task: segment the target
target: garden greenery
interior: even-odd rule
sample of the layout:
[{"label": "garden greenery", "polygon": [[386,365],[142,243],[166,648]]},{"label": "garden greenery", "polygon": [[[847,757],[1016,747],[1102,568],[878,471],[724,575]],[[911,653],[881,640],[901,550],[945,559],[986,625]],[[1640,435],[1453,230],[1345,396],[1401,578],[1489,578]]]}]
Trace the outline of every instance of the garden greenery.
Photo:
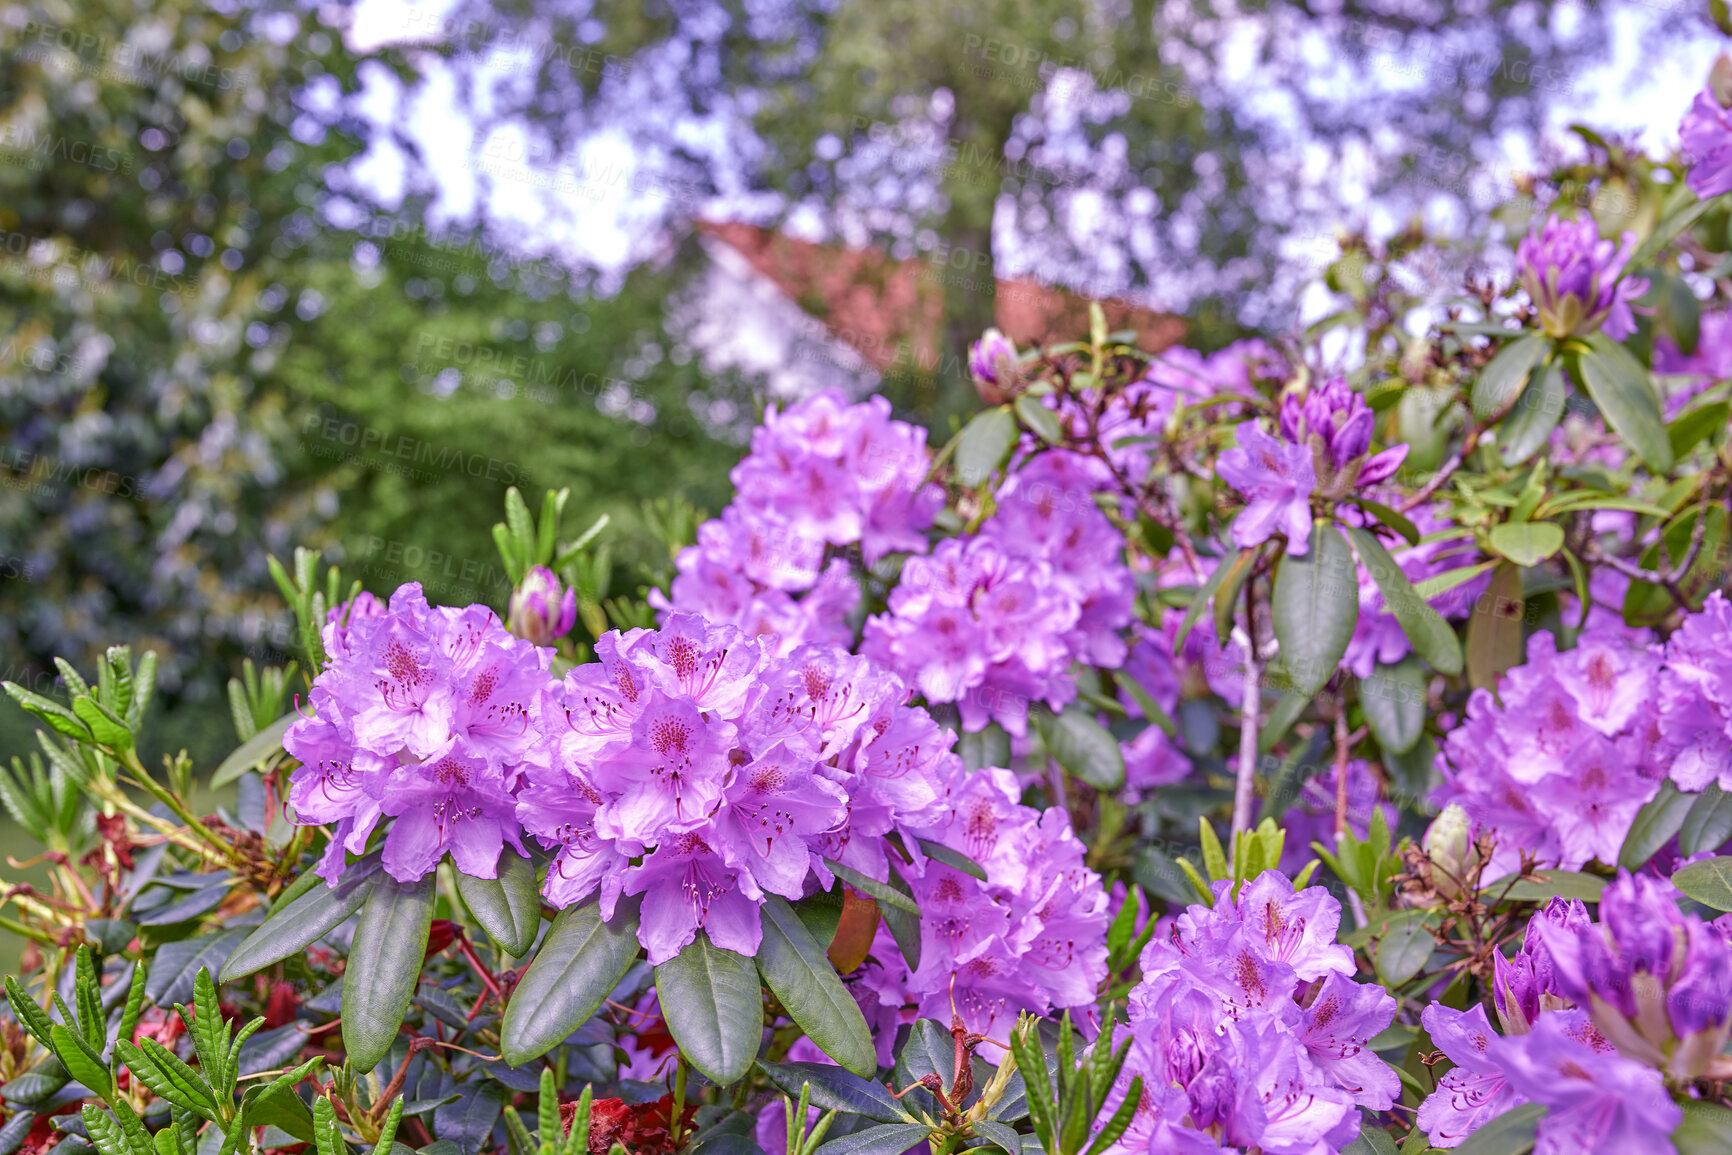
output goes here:
[{"label": "garden greenery", "polygon": [[[278,1148],[569,1155],[579,1152],[1263,1152],[1707,1152],[1732,1145],[1732,854],[1732,606],[1723,595],[1728,551],[1732,101],[1717,73],[1684,121],[1687,159],[1661,163],[1597,142],[1599,166],[1556,174],[1504,277],[1478,281],[1417,336],[1402,264],[1419,240],[1349,244],[1328,279],[1347,304],[1298,344],[1145,352],[1095,318],[1086,340],[1026,350],[989,331],[970,355],[983,407],[939,445],[882,400],[824,392],[764,413],[721,516],[693,527],[666,588],[600,604],[588,580],[605,523],[566,537],[564,492],[549,492],[536,516],[514,488],[494,537],[515,589],[506,608],[435,605],[414,582],[376,599],[305,550],[272,571],[300,626],[297,664],[246,673],[230,687],[240,747],[202,783],[237,791],[216,813],[200,813],[187,758],[146,767],[135,744],[154,689],[155,657],[113,647],[91,679],[63,662],[64,700],[6,686],[47,728],[0,782],[0,800],[43,849],[48,887],[8,886],[1,925],[30,942],[0,1025],[3,1154],[220,1155]],[[1350,371],[1330,372],[1317,340],[1339,328],[1365,353]]]}]

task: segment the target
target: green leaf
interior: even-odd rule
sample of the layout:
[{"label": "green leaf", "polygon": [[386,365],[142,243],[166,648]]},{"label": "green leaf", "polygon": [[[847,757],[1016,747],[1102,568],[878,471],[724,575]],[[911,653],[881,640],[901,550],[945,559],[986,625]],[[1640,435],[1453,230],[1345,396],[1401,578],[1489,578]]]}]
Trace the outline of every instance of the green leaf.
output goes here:
[{"label": "green leaf", "polygon": [[1231,873],[1222,846],[1207,817],[1199,817],[1199,844],[1209,882],[1218,881],[1230,877]]},{"label": "green leaf", "polygon": [[334,889],[315,877],[315,885],[264,921],[229,955],[221,970],[221,979],[226,982],[254,973],[298,953],[334,929],[364,904],[381,875],[379,859],[372,858],[355,863],[346,871]]},{"label": "green leaf", "polygon": [[1648,466],[1656,474],[1669,474],[1675,461],[1651,376],[1629,351],[1603,333],[1595,333],[1587,339],[1588,349],[1576,356],[1576,379],[1580,381],[1611,427]]},{"label": "green leaf", "polygon": [[916,838],[916,843],[927,856],[945,865],[983,881],[989,881],[985,869],[973,859],[941,843],[926,838]]},{"label": "green leaf", "polygon": [[1493,527],[1489,534],[1490,543],[1502,556],[1519,566],[1532,567],[1550,557],[1563,547],[1565,535],[1561,526],[1548,522],[1506,522]]},{"label": "green leaf", "polygon": [[319,1096],[314,1101],[313,1110],[315,1137],[317,1155],[347,1155],[347,1149],[340,1132],[332,1102],[328,1096]]},{"label": "green leaf", "polygon": [[0,684],[11,697],[24,709],[47,723],[56,731],[79,742],[87,743],[92,740],[91,731],[70,709],[51,699],[28,690],[16,683],[8,681]]},{"label": "green leaf", "polygon": [[1506,877],[1482,888],[1491,899],[1506,898],[1510,901],[1547,902],[1554,897],[1579,900],[1597,903],[1607,881],[1600,876],[1575,872],[1548,869],[1532,871],[1529,878]]},{"label": "green leaf", "polygon": [[916,1124],[887,1124],[868,1128],[828,1141],[818,1148],[814,1155],[898,1155],[926,1141],[929,1133],[925,1126]]},{"label": "green leaf", "polygon": [[362,907],[344,973],[341,1002],[342,1036],[350,1061],[357,1072],[371,1072],[388,1054],[410,1005],[423,963],[434,906],[434,874],[415,882],[403,884],[385,874],[377,879]]},{"label": "green leaf", "polygon": [[1067,773],[1099,790],[1110,791],[1121,788],[1125,780],[1125,767],[1122,752],[1116,739],[1082,707],[1073,704],[1061,713],[1053,715],[1043,710],[1036,713],[1036,721],[1048,753]]},{"label": "green leaf", "polygon": [[167,1007],[194,997],[197,975],[206,968],[219,971],[227,958],[248,933],[248,928],[238,927],[209,936],[166,943],[158,948],[147,977],[144,994],[155,1005]]},{"label": "green leaf", "polygon": [[15,976],[7,975],[4,979],[7,1000],[15,1016],[23,1027],[44,1047],[53,1049],[50,1034],[52,1021],[42,1009],[24,990]]},{"label": "green leaf", "polygon": [[878,1122],[910,1121],[912,1116],[880,1085],[831,1065],[810,1062],[780,1063],[760,1061],[758,1065],[774,1085],[789,1095],[798,1096],[802,1085],[810,1085],[810,1104],[822,1110],[836,1110]]},{"label": "green leaf", "polygon": [[93,1055],[87,1043],[61,1023],[53,1023],[50,1029],[52,1049],[73,1079],[88,1088],[102,1099],[112,1101],[114,1097],[114,1087],[108,1068],[97,1055]]},{"label": "green leaf", "polygon": [[1313,525],[1309,549],[1304,556],[1287,555],[1280,564],[1272,595],[1272,613],[1275,632],[1280,645],[1280,665],[1298,692],[1312,697],[1331,680],[1353,634],[1358,615],[1358,585],[1353,555],[1344,537],[1332,526],[1320,520]]},{"label": "green leaf", "polygon": [[1681,793],[1669,778],[1660,783],[1660,792],[1649,799],[1630,822],[1630,832],[1624,836],[1624,845],[1618,852],[1618,865],[1627,870],[1634,870],[1653,857],[1682,827],[1696,801],[1696,795]]},{"label": "green leaf", "polygon": [[1493,560],[1457,568],[1424,580],[1414,586],[1415,592],[1422,600],[1429,601],[1446,592],[1470,581],[1498,565],[1499,561]]},{"label": "green leaf", "polygon": [[1718,400],[1690,409],[1669,423],[1667,428],[1668,440],[1676,457],[1683,457],[1701,441],[1719,431],[1726,429],[1732,418],[1732,401]]},{"label": "green leaf", "polygon": [[1543,447],[1561,419],[1566,405],[1566,393],[1563,374],[1559,366],[1549,363],[1538,366],[1533,372],[1516,405],[1504,419],[1498,430],[1498,443],[1503,464],[1510,466],[1519,465]]},{"label": "green leaf", "polygon": [[835,860],[827,858],[823,861],[835,875],[862,892],[879,901],[916,917],[920,915],[919,908],[909,896],[891,886],[873,879]]},{"label": "green leaf", "polygon": [[[1232,559],[1220,561],[1196,593],[1187,609],[1176,636],[1175,649],[1181,648],[1189,633],[1214,597],[1216,592],[1232,571],[1235,566],[1242,564],[1247,556],[1254,553],[1255,549],[1244,549]],[[1218,639],[1224,645],[1226,639]]]},{"label": "green leaf", "polygon": [[1538,1104],[1531,1103],[1518,1106],[1492,1119],[1470,1135],[1461,1145],[1455,1148],[1455,1155],[1523,1155],[1532,1150],[1539,1121],[1546,1114],[1547,1108]]},{"label": "green leaf", "polygon": [[1393,1139],[1386,1130],[1374,1122],[1367,1120],[1362,1126],[1360,1134],[1350,1143],[1341,1149],[1340,1155],[1398,1155],[1398,1150]]},{"label": "green leaf", "polygon": [[237,779],[247,772],[258,767],[283,750],[282,739],[298,715],[291,712],[259,730],[227,756],[213,774],[209,784],[212,789],[219,788]]},{"label": "green leaf", "polygon": [[1447,675],[1459,674],[1463,665],[1460,645],[1453,629],[1436,610],[1421,599],[1404,573],[1372,533],[1362,528],[1347,527],[1360,559],[1383,595],[1386,606],[1397,619],[1415,651],[1435,668]]},{"label": "green leaf", "polygon": [[93,1104],[85,1103],[79,1111],[92,1144],[101,1155],[134,1155],[133,1150],[119,1124],[105,1112]]},{"label": "green leaf", "polygon": [[510,1066],[519,1066],[550,1051],[595,1014],[638,957],[638,902],[630,898],[618,901],[612,921],[602,919],[598,903],[593,900],[564,910],[555,918],[535,958],[521,978],[507,1006],[501,1027],[501,1053]]},{"label": "green leaf", "polygon": [[1481,369],[1472,389],[1471,406],[1474,418],[1482,422],[1489,422],[1509,409],[1521,394],[1531,371],[1549,349],[1549,341],[1540,333],[1528,333],[1515,340],[1503,344],[1491,361]]},{"label": "green leaf", "polygon": [[[954,1075],[955,1043],[950,1031],[936,1020],[923,1018],[916,1020],[898,1055],[892,1077],[892,1088],[902,1090],[915,1085],[926,1075],[937,1074],[948,1092]],[[920,1101],[929,1104],[936,1102],[930,1094],[922,1089]],[[905,1097],[904,1102],[913,1102],[913,1097]]]},{"label": "green leaf", "polygon": [[1684,1117],[1682,1123],[1673,1133],[1672,1140],[1678,1155],[1722,1155],[1732,1149],[1732,1110],[1718,1104],[1685,1098],[1682,1103]]},{"label": "green leaf", "polygon": [[762,940],[756,959],[758,971],[794,1021],[819,1048],[846,1069],[865,1078],[876,1073],[875,1043],[856,999],[846,990],[821,945],[811,936],[786,900],[767,894],[762,907]]},{"label": "green leaf", "polygon": [[1377,664],[1371,676],[1361,681],[1359,697],[1369,727],[1385,751],[1398,754],[1411,750],[1422,736],[1427,706],[1425,676],[1417,660],[1411,656],[1394,665]]},{"label": "green leaf", "polygon": [[1428,917],[1429,912],[1403,911],[1390,918],[1388,927],[1379,941],[1375,960],[1378,979],[1386,988],[1399,987],[1418,974],[1430,958],[1436,945]]},{"label": "green leaf", "polygon": [[1056,445],[1064,439],[1064,431],[1055,413],[1042,403],[1040,399],[1029,394],[1024,394],[1017,398],[1014,404],[1015,412],[1025,426],[1049,445]]},{"label": "green leaf", "polygon": [[1710,210],[1726,202],[1723,196],[1691,201],[1659,221],[1652,232],[1638,246],[1623,268],[1633,270],[1647,264],[1663,249]]},{"label": "green leaf", "polygon": [[494,879],[475,878],[460,871],[456,872],[456,887],[463,903],[491,938],[508,954],[515,958],[524,956],[533,944],[541,922],[541,906],[535,867],[529,860],[507,849],[502,849],[498,862],[498,877]]},{"label": "green leaf", "polygon": [[1365,512],[1369,513],[1381,523],[1398,534],[1411,546],[1419,545],[1421,536],[1418,529],[1410,519],[1392,507],[1356,495],[1352,498]]},{"label": "green leaf", "polygon": [[214,1122],[217,1117],[216,1100],[206,1081],[171,1052],[152,1039],[145,1039],[141,1045],[134,1045],[123,1038],[116,1041],[116,1053],[130,1071],[158,1096]]},{"label": "green leaf", "polygon": [[91,696],[79,696],[72,701],[72,711],[86,726],[97,743],[121,753],[132,748],[133,735],[121,719]]},{"label": "green leaf", "polygon": [[1722,911],[1732,911],[1732,857],[1721,856],[1700,861],[1681,868],[1672,877],[1673,884],[1685,895],[1714,909]]},{"label": "green leaf", "polygon": [[1018,426],[1008,406],[999,406],[978,414],[967,423],[960,432],[954,459],[954,463],[959,482],[966,487],[973,488],[987,481],[1009,456],[1019,437]]},{"label": "green leaf", "polygon": [[1717,848],[1732,838],[1732,796],[1723,791],[1716,783],[1710,782],[1702,793],[1694,797],[1694,803],[1679,832],[1680,851],[1687,857]]},{"label": "green leaf", "polygon": [[672,958],[656,967],[656,986],[665,1022],[684,1056],[704,1075],[719,1085],[735,1083],[750,1070],[762,1041],[763,1007],[758,971],[751,960],[735,952],[714,946],[701,929],[693,942]]},{"label": "green leaf", "polygon": [[1012,1128],[1004,1124],[986,1120],[973,1122],[973,1127],[977,1134],[990,1142],[1009,1155],[1022,1155],[1022,1137]]},{"label": "green leaf", "polygon": [[1224,645],[1230,636],[1240,595],[1255,566],[1258,553],[1247,549],[1225,563],[1227,571],[1224,579],[1214,594],[1215,626],[1217,639]]},{"label": "green leaf", "polygon": [[1524,626],[1524,603],[1520,570],[1508,561],[1498,564],[1486,592],[1476,604],[1467,629],[1466,663],[1470,685],[1476,688],[1492,689],[1503,671],[1521,663],[1525,652]]}]

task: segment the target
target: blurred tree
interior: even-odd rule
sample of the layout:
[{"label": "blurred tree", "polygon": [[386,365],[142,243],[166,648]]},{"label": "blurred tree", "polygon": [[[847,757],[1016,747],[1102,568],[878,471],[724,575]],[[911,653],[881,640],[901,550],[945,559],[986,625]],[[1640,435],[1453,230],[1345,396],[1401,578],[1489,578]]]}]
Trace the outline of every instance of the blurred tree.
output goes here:
[{"label": "blurred tree", "polygon": [[[165,704],[214,700],[241,655],[277,656],[287,638],[264,558],[309,543],[333,546],[382,593],[414,577],[448,580],[427,568],[429,550],[476,575],[498,571],[488,530],[514,481],[535,501],[544,487],[573,486],[572,520],[613,512],[620,559],[665,568],[668,554],[632,521],[639,498],[678,490],[714,510],[723,502],[730,446],[711,437],[688,405],[697,369],[683,350],[661,344],[661,300],[695,258],[691,245],[606,300],[576,292],[564,269],[523,263],[467,234],[428,235],[416,200],[385,213],[356,186],[327,179],[389,130],[350,111],[367,78],[414,79],[410,63],[365,58],[317,16],[295,7],[96,0],[75,5],[45,1],[7,8],[0,62],[0,396],[0,675],[40,686],[56,653],[88,667],[100,647],[122,639],[160,652]],[[503,608],[506,590],[471,579],[469,596]]]}]

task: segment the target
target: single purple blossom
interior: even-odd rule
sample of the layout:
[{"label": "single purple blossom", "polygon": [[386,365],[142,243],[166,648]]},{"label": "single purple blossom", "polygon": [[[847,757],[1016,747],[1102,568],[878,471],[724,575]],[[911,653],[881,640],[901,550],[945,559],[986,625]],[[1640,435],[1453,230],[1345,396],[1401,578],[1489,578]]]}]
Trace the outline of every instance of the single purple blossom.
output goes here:
[{"label": "single purple blossom", "polygon": [[1436,1088],[1420,1105],[1416,1123],[1428,1136],[1432,1146],[1449,1149],[1459,1146],[1479,1127],[1524,1101],[1509,1084],[1502,1065],[1495,1057],[1494,1046],[1499,1037],[1492,1031],[1482,1004],[1475,1004],[1464,1013],[1435,1002],[1424,1009],[1420,1020],[1434,1044],[1454,1066],[1438,1080]]},{"label": "single purple blossom", "polygon": [[1558,1011],[1543,1015],[1528,1034],[1495,1041],[1491,1052],[1518,1097],[1549,1108],[1538,1127],[1535,1155],[1617,1155],[1661,1144],[1682,1121],[1682,1110],[1667,1092],[1660,1072],[1623,1056],[1594,1030],[1594,1026],[1580,1011]]},{"label": "single purple blossom", "polygon": [[1310,448],[1288,444],[1263,432],[1253,420],[1237,427],[1238,446],[1219,455],[1216,467],[1220,477],[1247,499],[1248,505],[1236,517],[1231,530],[1232,541],[1242,549],[1258,545],[1278,532],[1286,536],[1289,552],[1298,557],[1308,552],[1311,521],[1309,499],[1318,484]]},{"label": "single purple blossom", "polygon": [[1722,98],[1723,87],[1715,82],[1726,69],[1726,58],[1722,57],[1703,90],[1698,92],[1680,125],[1681,147],[1690,166],[1686,184],[1702,200],[1732,191],[1732,110]]}]

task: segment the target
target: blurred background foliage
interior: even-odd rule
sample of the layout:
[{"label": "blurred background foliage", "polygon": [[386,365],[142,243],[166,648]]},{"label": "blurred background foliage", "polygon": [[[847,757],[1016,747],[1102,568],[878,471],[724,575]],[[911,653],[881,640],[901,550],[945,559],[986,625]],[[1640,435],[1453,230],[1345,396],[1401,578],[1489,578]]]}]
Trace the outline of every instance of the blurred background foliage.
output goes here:
[{"label": "blurred background foliage", "polygon": [[[489,535],[506,488],[572,487],[568,523],[609,513],[614,593],[633,593],[668,572],[670,551],[642,502],[670,494],[712,512],[728,499],[727,471],[764,396],[761,381],[707,365],[669,320],[709,263],[691,225],[704,212],[913,259],[970,253],[971,277],[944,283],[944,358],[885,380],[901,412],[939,430],[973,402],[958,355],[994,317],[994,278],[1033,276],[1086,293],[1142,296],[1187,315],[1189,344],[1211,349],[1251,330],[1290,326],[1298,283],[1280,255],[1295,234],[1346,214],[1283,166],[1295,139],[1381,156],[1359,193],[1404,210],[1439,192],[1436,149],[1469,159],[1500,135],[1538,132],[1551,101],[1571,94],[1535,77],[1573,75],[1607,53],[1612,5],[1577,7],[1566,31],[1530,0],[1238,4],[997,0],[988,3],[479,0],[393,10],[370,45],[355,35],[361,7],[232,1],[34,0],[5,8],[0,37],[0,674],[48,692],[56,653],[84,666],[115,640],[159,652],[162,690],[151,745],[211,757],[231,742],[221,688],[243,658],[283,661],[290,635],[265,559],[313,544],[378,593],[421,578],[437,600],[504,603],[508,592]],[[526,195],[474,162],[503,131],[531,142],[530,156],[565,157],[599,138],[625,143],[637,174],[693,196],[632,195],[618,255],[602,265],[579,240],[600,227],[582,199],[547,190],[545,229],[491,207]],[[1424,62],[1473,50],[1477,82],[1428,64],[1386,100],[1315,86],[1304,35],[1321,29],[1349,62],[1398,42]],[[464,212],[445,203],[438,150],[459,138],[475,193]],[[379,95],[447,88],[461,124]],[[30,727],[11,709],[0,715],[0,751],[24,750]],[[358,175],[363,158],[396,165],[391,183]]]}]

